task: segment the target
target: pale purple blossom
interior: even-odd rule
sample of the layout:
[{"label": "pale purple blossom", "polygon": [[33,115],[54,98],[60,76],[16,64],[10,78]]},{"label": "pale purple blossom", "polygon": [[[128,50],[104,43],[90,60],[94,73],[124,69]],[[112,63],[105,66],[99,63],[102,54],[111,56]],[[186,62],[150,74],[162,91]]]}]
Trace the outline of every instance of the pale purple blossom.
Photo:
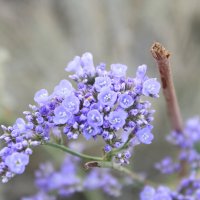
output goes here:
[{"label": "pale purple blossom", "polygon": [[122,186],[116,178],[109,173],[109,170],[105,169],[93,169],[87,176],[84,181],[84,188],[86,188],[88,190],[102,189],[104,192],[113,196],[119,196],[121,191]]},{"label": "pale purple blossom", "polygon": [[20,133],[23,133],[26,129],[26,124],[24,120],[25,119],[19,118],[18,118],[13,126],[13,127],[15,130],[16,131]]},{"label": "pale purple blossom", "polygon": [[81,58],[79,56],[75,56],[73,60],[69,62],[66,68],[65,69],[66,71],[71,72],[80,73],[81,70],[82,72],[81,62]]},{"label": "pale purple blossom", "polygon": [[136,73],[136,77],[140,79],[143,79],[145,77],[147,69],[147,66],[145,65],[142,65],[138,66]]},{"label": "pale purple blossom", "polygon": [[39,104],[43,104],[47,102],[49,98],[48,91],[46,89],[43,89],[39,90],[39,91],[35,93],[34,100],[36,102]]},{"label": "pale purple blossom", "polygon": [[150,78],[152,79],[147,79],[143,84],[142,93],[146,96],[156,96],[154,97],[158,96],[158,94],[160,90],[160,83],[155,79],[157,78]]},{"label": "pale purple blossom", "polygon": [[100,92],[102,88],[106,87],[110,87],[111,85],[111,79],[109,77],[105,76],[106,77],[96,77],[95,80],[94,86],[97,91]]},{"label": "pale purple blossom", "polygon": [[123,111],[125,110],[119,109],[115,111],[112,111],[109,115],[108,120],[113,128],[119,129],[123,127],[125,123],[125,121],[128,115],[127,112]]},{"label": "pale purple blossom", "polygon": [[93,61],[93,55],[91,53],[87,52],[83,54],[81,58],[81,64],[83,68],[83,71],[87,74],[91,74],[93,76],[95,72],[95,69]]},{"label": "pale purple blossom", "polygon": [[94,126],[101,126],[103,123],[103,117],[101,113],[97,110],[93,109],[95,110],[90,110],[87,115],[87,121],[89,125]]},{"label": "pale purple blossom", "polygon": [[166,157],[160,162],[155,164],[155,168],[161,172],[163,174],[171,174],[177,172],[179,169],[180,171],[180,164],[178,163],[173,162],[172,158],[168,156]]},{"label": "pale purple blossom", "polygon": [[24,172],[25,168],[25,167],[29,162],[29,156],[23,153],[14,152],[14,153],[6,157],[5,162],[5,163],[8,167],[10,171],[16,174],[22,174]]},{"label": "pale purple blossom", "polygon": [[125,109],[128,108],[133,105],[134,102],[132,97],[130,95],[126,94],[121,94],[123,95],[120,95],[119,99],[119,103],[121,107]]},{"label": "pale purple blossom", "polygon": [[126,76],[127,66],[122,64],[111,64],[111,71],[113,76],[121,78],[119,77],[125,77]]},{"label": "pale purple blossom", "polygon": [[67,111],[65,107],[61,106],[59,106],[54,110],[54,114],[55,116],[53,118],[54,123],[57,124],[65,124],[72,116],[71,112]]},{"label": "pale purple blossom", "polygon": [[74,114],[78,113],[79,109],[80,102],[78,98],[74,95],[72,95],[67,97],[63,100],[62,104],[66,110]]},{"label": "pale purple blossom", "polygon": [[113,91],[109,88],[106,87],[105,89],[104,87],[98,95],[98,99],[101,104],[105,106],[105,105],[109,106],[113,106],[116,101],[117,97],[117,93]]},{"label": "pale purple blossom", "polygon": [[86,140],[88,140],[100,133],[100,129],[97,127],[92,126],[86,123],[84,126],[83,131],[82,129],[82,133]]},{"label": "pale purple blossom", "polygon": [[141,143],[147,144],[151,144],[152,141],[154,137],[152,133],[151,132],[151,128],[147,127],[146,127],[144,128],[143,128],[136,132],[136,136]]},{"label": "pale purple blossom", "polygon": [[140,200],[154,200],[154,197],[156,192],[154,188],[150,186],[145,186],[143,190],[140,194]]},{"label": "pale purple blossom", "polygon": [[54,88],[54,91],[52,96],[55,97],[65,98],[66,97],[70,95],[71,95],[74,90],[74,89],[71,83],[67,80],[61,80],[59,84]]}]

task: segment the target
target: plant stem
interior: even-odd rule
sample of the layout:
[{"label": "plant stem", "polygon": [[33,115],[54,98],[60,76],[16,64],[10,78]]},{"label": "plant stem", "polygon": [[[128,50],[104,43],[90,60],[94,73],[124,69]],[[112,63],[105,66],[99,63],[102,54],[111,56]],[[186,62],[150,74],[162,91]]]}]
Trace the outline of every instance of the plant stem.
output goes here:
[{"label": "plant stem", "polygon": [[49,142],[46,142],[45,145],[53,147],[59,149],[72,155],[86,160],[90,160],[90,161],[92,160],[97,161],[95,160],[100,161],[104,160],[102,159],[104,158],[92,156],[76,152],[77,151],[74,151],[71,149],[63,145],[58,144]]},{"label": "plant stem", "polygon": [[111,157],[117,154],[117,153],[123,150],[128,148],[129,146],[129,141],[134,137],[130,134],[127,140],[122,147],[121,147],[117,149],[113,150],[110,152],[105,156],[106,160],[110,160],[110,158],[113,158]]},{"label": "plant stem", "polygon": [[157,64],[160,74],[164,96],[167,104],[167,108],[169,115],[169,116],[171,123],[172,128],[178,132],[182,133],[183,132],[182,119],[178,103],[174,86],[173,81],[171,69],[169,60],[170,54],[160,43],[154,43],[151,48],[151,52],[157,63]]},{"label": "plant stem", "polygon": [[[177,99],[173,81],[171,69],[169,60],[170,54],[161,44],[156,42],[152,45],[151,50],[152,55],[155,59],[156,60],[159,71],[162,84],[162,87],[165,99],[167,104],[167,108],[169,115],[169,117],[171,124],[173,130],[177,131],[177,133],[182,134],[183,132],[183,124],[180,110]],[[187,174],[187,166],[185,161],[182,161],[181,164],[182,167],[179,175],[181,177]]]},{"label": "plant stem", "polygon": [[85,163],[85,168],[87,169],[96,167],[103,168],[109,168],[114,169],[118,171],[122,172],[126,174],[133,179],[133,180],[143,184],[143,185],[146,184],[154,186],[156,186],[156,184],[148,180],[146,180],[142,177],[128,169],[129,168],[124,167],[117,163],[105,161],[93,161]]}]

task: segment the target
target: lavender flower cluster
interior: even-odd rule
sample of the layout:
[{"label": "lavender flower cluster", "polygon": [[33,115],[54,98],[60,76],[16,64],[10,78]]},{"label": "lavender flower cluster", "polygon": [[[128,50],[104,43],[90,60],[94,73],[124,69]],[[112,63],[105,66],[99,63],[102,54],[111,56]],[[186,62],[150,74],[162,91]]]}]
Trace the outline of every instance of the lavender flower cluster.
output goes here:
[{"label": "lavender flower cluster", "polygon": [[167,141],[176,146],[179,150],[178,161],[174,162],[172,158],[168,156],[168,157],[164,158],[161,162],[156,164],[156,168],[162,172],[160,173],[169,174],[182,170],[181,169],[181,163],[183,162],[187,163],[191,170],[195,169],[200,167],[200,153],[199,149],[200,141],[200,121],[199,117],[196,117],[189,119],[186,123],[183,133],[175,132],[177,131],[172,131],[167,137]]},{"label": "lavender flower cluster", "polygon": [[[148,78],[146,74],[147,66],[143,65],[138,67],[135,78],[126,77],[127,66],[120,64],[112,64],[110,72],[106,70],[106,65],[101,63],[95,67],[93,61],[93,57],[91,53],[84,53],[81,57],[77,56],[70,62],[66,68],[67,71],[76,72],[69,77],[76,82],[76,90],[68,80],[61,80],[59,84],[55,87],[53,93],[49,94],[46,89],[41,89],[35,94],[34,99],[37,105],[30,106],[31,111],[24,111],[25,119],[18,118],[13,126],[6,127],[2,126],[4,133],[0,138],[5,144],[0,153],[0,173],[3,182],[6,182],[16,174],[22,174],[29,161],[29,157],[32,153],[32,147],[48,142],[50,139],[50,134],[51,130],[56,128],[62,131],[66,135],[67,139],[77,139],[81,134],[87,140],[101,138],[105,141],[104,153],[107,154],[113,150],[123,148],[123,145],[132,144],[134,145],[139,143],[150,144],[153,139],[151,120],[153,120],[153,116],[154,110],[150,110],[151,104],[147,101],[141,99],[142,96],[153,97],[158,97],[160,85],[155,78]],[[123,164],[127,163],[131,155],[127,149],[128,145],[126,151],[120,152],[115,156],[115,160]]]},{"label": "lavender flower cluster", "polygon": [[[38,193],[33,196],[27,197],[23,197],[22,200],[39,200],[50,199],[54,200],[57,197],[61,197],[65,198],[70,196],[77,192],[80,192],[88,190],[95,190],[100,189],[109,195],[114,196],[119,196],[121,191],[122,185],[118,180],[118,179],[113,176],[110,169],[93,168],[89,173],[85,174],[78,166],[80,166],[80,159],[75,157],[71,155],[67,155],[59,170],[57,172],[51,163],[47,163],[41,164],[39,170],[36,171],[35,176],[35,184],[38,189]],[[75,143],[71,142],[70,145],[71,149],[82,151],[82,144]]]},{"label": "lavender flower cluster", "polygon": [[168,156],[154,166],[164,174],[171,174],[177,172],[179,172],[184,169],[181,167],[187,167],[189,171],[189,174],[186,174],[186,177],[182,179],[176,189],[177,190],[173,190],[168,187],[164,186],[160,186],[156,189],[150,186],[146,186],[143,190],[140,195],[140,200],[155,200],[159,199],[170,200],[200,200],[200,178],[198,174],[198,170],[200,169],[200,154],[199,150],[200,140],[200,121],[199,117],[194,117],[187,121],[183,132],[172,131],[167,137],[167,141],[174,145],[178,147],[179,151],[178,159],[175,163],[172,158]]},{"label": "lavender flower cluster", "polygon": [[199,179],[196,173],[191,173],[189,176],[181,180],[181,181],[176,189],[177,190],[173,190],[168,187],[164,186],[159,186],[156,190],[154,187],[150,186],[145,186],[143,190],[140,194],[140,200],[199,200],[200,198],[200,177]]}]

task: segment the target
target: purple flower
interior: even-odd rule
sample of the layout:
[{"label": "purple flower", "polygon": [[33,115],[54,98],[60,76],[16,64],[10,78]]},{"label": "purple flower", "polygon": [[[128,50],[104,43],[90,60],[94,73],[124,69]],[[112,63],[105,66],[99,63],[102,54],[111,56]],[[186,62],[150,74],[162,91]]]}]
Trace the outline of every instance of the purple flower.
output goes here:
[{"label": "purple flower", "polygon": [[87,52],[83,54],[81,58],[81,64],[85,73],[88,74],[94,75],[95,70],[93,62],[93,57],[91,53]]},{"label": "purple flower", "polygon": [[127,66],[122,64],[112,64],[111,67],[112,75],[116,77],[125,77],[126,76]]},{"label": "purple flower", "polygon": [[[176,198],[178,197],[174,191],[174,194],[168,187],[160,186],[155,190],[153,187],[149,186],[145,186],[143,190],[140,194],[140,200],[172,200],[172,196],[171,194],[173,193],[173,197],[176,197],[174,198],[173,199],[186,199],[184,198]],[[180,195],[179,197],[181,197]]]},{"label": "purple flower", "polygon": [[152,79],[147,79],[143,84],[142,93],[146,96],[157,96],[159,92],[160,88],[160,83],[155,79],[157,78],[150,78]]},{"label": "purple flower", "polygon": [[163,186],[159,186],[157,189],[155,196],[154,195],[154,200],[162,200],[160,199],[165,200],[173,200],[171,196],[171,190],[167,187]]},{"label": "purple flower", "polygon": [[78,98],[74,95],[72,95],[67,97],[66,97],[62,103],[62,104],[65,108],[66,110],[74,114],[78,113],[79,111],[79,106],[80,102]]},{"label": "purple flower", "polygon": [[[84,53],[81,57],[77,56],[67,65],[66,70],[76,72],[70,78],[75,81],[76,89],[74,89],[71,83],[66,80],[61,80],[59,84],[54,88],[54,92],[49,96],[47,90],[43,89],[36,93],[34,99],[38,105],[30,106],[31,111],[24,111],[25,121],[19,117],[13,126],[8,127],[2,126],[4,134],[0,136],[0,140],[5,143],[6,147],[0,150],[0,173],[4,183],[16,175],[11,171],[14,165],[20,165],[14,168],[20,173],[25,169],[25,162],[17,161],[14,163],[15,156],[14,152],[20,155],[25,155],[29,156],[32,152],[32,148],[50,141],[52,135],[54,142],[58,143],[61,137],[61,132],[66,135],[68,139],[77,139],[81,133],[87,140],[92,138],[97,139],[101,138],[105,141],[104,148],[104,154],[114,149],[122,147],[128,140],[128,149],[117,152],[118,160],[121,164],[127,164],[131,154],[131,141],[133,146],[142,142],[147,144],[151,143],[153,136],[150,132],[150,128],[145,131],[144,127],[150,127],[153,113],[141,98],[142,92],[148,96],[156,97],[160,87],[155,78],[147,80],[146,71],[146,66],[139,66],[136,78],[126,78],[127,65],[115,64],[111,65],[111,70],[107,72],[105,64],[101,64],[95,68],[93,61],[93,57],[91,53]],[[71,194],[74,190],[74,185],[68,184],[74,179],[71,177],[67,179],[61,179],[66,175],[58,173],[41,179],[41,184],[45,182],[44,187],[37,187],[41,190],[47,191],[48,187],[52,190],[56,189],[56,193],[61,196]],[[114,194],[119,192],[118,182],[108,175],[102,179],[102,189],[106,192]],[[195,128],[194,140],[187,142],[187,147],[191,147],[195,143],[199,141],[196,136],[199,131]],[[194,160],[198,158],[198,152],[194,152],[190,151],[184,154]],[[134,133],[138,130],[136,137],[129,141],[129,135],[132,136],[131,129]],[[127,137],[123,132],[118,133],[119,128],[127,133]],[[191,132],[193,122],[187,132]],[[113,154],[112,159],[116,161]],[[76,190],[80,189],[80,184]],[[71,175],[69,172],[66,176]]]},{"label": "purple flower", "polygon": [[94,126],[101,126],[103,123],[103,116],[101,114],[98,110],[90,110],[87,115],[87,121],[89,125]]},{"label": "purple flower", "polygon": [[84,53],[81,57],[81,66],[82,64],[83,68],[88,68],[86,69],[90,70],[94,71],[94,67],[93,58],[92,54],[88,52]]},{"label": "purple flower", "polygon": [[13,126],[14,130],[20,132],[18,133],[23,133],[26,129],[26,125],[25,121],[21,118],[18,118]]},{"label": "purple flower", "polygon": [[43,104],[47,102],[49,98],[48,93],[49,92],[45,89],[42,89],[40,90],[35,93],[34,100],[36,102],[39,104]]},{"label": "purple flower", "polygon": [[68,63],[67,67],[65,69],[66,71],[71,72],[80,73],[81,70],[82,72],[81,62],[81,58],[79,56],[75,56],[77,57],[74,57],[74,59]]},{"label": "purple flower", "polygon": [[6,157],[5,162],[5,163],[8,167],[10,171],[16,174],[22,174],[24,172],[25,168],[25,167],[29,162],[29,156],[23,153],[14,152],[14,153]]},{"label": "purple flower", "polygon": [[147,69],[147,66],[145,65],[141,65],[140,67],[139,65],[136,73],[136,77],[140,79],[143,79],[145,77]]},{"label": "purple flower", "polygon": [[128,115],[124,110],[120,109],[119,109],[115,111],[114,111],[109,114],[108,120],[114,128],[119,129],[123,127],[125,123],[125,121]]},{"label": "purple flower", "polygon": [[161,172],[163,174],[171,174],[176,172],[181,169],[180,168],[179,164],[173,162],[172,158],[170,157],[166,157],[160,162],[155,164],[155,168]]},{"label": "purple flower", "polygon": [[53,118],[54,123],[57,124],[65,124],[72,116],[71,112],[70,112],[65,109],[66,108],[62,106],[58,106],[54,111],[54,115],[55,115]]},{"label": "purple flower", "polygon": [[92,137],[97,135],[99,133],[100,129],[98,127],[94,127],[88,124],[85,124],[82,132],[83,136],[88,140]]},{"label": "purple flower", "polygon": [[73,72],[72,71],[76,73],[76,75],[81,76],[85,75],[83,74],[86,73],[84,74],[89,74],[93,76],[95,72],[95,69],[93,61],[93,57],[91,53],[88,52],[84,53],[81,57],[77,56],[71,61],[70,61],[65,69],[67,71]]},{"label": "purple flower", "polygon": [[105,89],[104,87],[98,95],[98,99],[99,101],[102,105],[113,106],[116,101],[117,97],[117,93],[113,91],[109,88],[106,87]]},{"label": "purple flower", "polygon": [[130,151],[126,151],[125,153],[124,151],[124,156],[126,159],[130,159],[131,158],[131,154]]},{"label": "purple flower", "polygon": [[112,148],[111,146],[107,144],[106,146],[105,144],[104,150],[107,154],[109,152],[113,149]]},{"label": "purple flower", "polygon": [[151,134],[151,129],[150,127],[146,127],[142,129],[140,129],[140,130],[136,132],[136,135],[139,141],[145,144],[151,144],[152,141],[154,137],[152,133]]},{"label": "purple flower", "polygon": [[51,174],[49,178],[48,176],[48,190],[60,189],[58,188],[61,187],[64,183],[65,179],[63,178],[63,174],[59,172],[55,172]]},{"label": "purple flower", "polygon": [[154,197],[156,192],[154,188],[150,186],[145,186],[143,190],[140,194],[140,200],[154,200]]},{"label": "purple flower", "polygon": [[110,87],[111,85],[111,79],[108,77],[96,77],[95,80],[94,86],[96,90],[96,91],[100,92],[101,89],[105,87]]},{"label": "purple flower", "polygon": [[133,105],[133,101],[134,102],[132,97],[130,95],[126,94],[121,94],[123,95],[120,95],[119,99],[119,103],[121,107],[126,109],[127,108],[128,108]]},{"label": "purple flower", "polygon": [[67,80],[61,80],[59,84],[60,85],[58,85],[54,88],[53,97],[56,96],[54,97],[59,97],[64,98],[70,95],[71,95],[71,94],[74,89],[71,83]]},{"label": "purple flower", "polygon": [[100,189],[101,189],[106,193],[113,196],[118,196],[120,195],[120,191],[122,187],[118,180],[113,176],[111,175],[109,170],[105,169],[92,169],[90,173],[87,176],[84,181],[84,187],[89,190]]}]

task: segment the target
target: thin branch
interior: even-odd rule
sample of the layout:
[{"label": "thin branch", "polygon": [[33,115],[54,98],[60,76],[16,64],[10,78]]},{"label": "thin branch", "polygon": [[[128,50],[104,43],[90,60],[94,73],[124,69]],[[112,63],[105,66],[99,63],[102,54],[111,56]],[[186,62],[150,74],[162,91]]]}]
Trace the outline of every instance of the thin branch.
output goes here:
[{"label": "thin branch", "polygon": [[141,176],[137,174],[125,167],[124,167],[117,163],[110,161],[112,162],[104,161],[93,161],[85,163],[85,168],[88,169],[97,167],[102,168],[110,168],[121,172],[126,174],[130,177],[135,181],[141,183],[142,183],[142,185],[148,184],[149,185],[156,186],[158,185],[153,182],[145,179]]},{"label": "thin branch", "polygon": [[169,120],[170,118],[172,128],[178,132],[182,133],[183,131],[183,126],[182,119],[178,103],[174,86],[173,81],[171,69],[169,60],[170,54],[160,43],[154,43],[151,48],[151,52],[157,63],[157,64],[160,74],[162,85],[164,96],[167,104],[167,108],[169,115]]},{"label": "thin branch", "polygon": [[[164,96],[167,104],[167,108],[169,115],[169,119],[171,123],[172,129],[176,131],[181,134],[183,133],[183,124],[179,106],[178,103],[174,86],[171,69],[169,60],[170,56],[170,54],[161,44],[156,42],[152,45],[151,50],[152,56],[155,58],[160,74]],[[185,161],[182,161],[181,164],[182,167],[179,175],[182,177],[187,174],[187,165]]]},{"label": "thin branch", "polygon": [[86,160],[90,160],[90,161],[92,160],[97,161],[95,160],[100,161],[104,160],[102,159],[104,158],[92,156],[76,152],[77,151],[74,151],[71,149],[63,145],[55,144],[57,143],[46,142],[45,145],[53,147],[59,149],[72,155]]},{"label": "thin branch", "polygon": [[80,153],[76,152],[69,148],[63,145],[60,145],[55,143],[47,142],[45,145],[59,149],[72,155],[86,160],[89,160],[89,162],[85,163],[85,168],[87,169],[96,167],[105,168],[109,168],[114,169],[116,170],[124,173],[131,177],[133,180],[143,184],[148,184],[154,186],[156,185],[153,182],[146,180],[142,177],[137,174],[136,174],[127,168],[124,167],[116,163],[107,161],[103,161],[103,158],[99,157],[96,157]]},{"label": "thin branch", "polygon": [[123,146],[117,149],[113,150],[110,152],[106,154],[105,159],[106,160],[111,160],[111,158],[119,152],[128,148],[129,146],[129,141],[134,137],[132,136],[134,135],[130,134],[127,140],[123,145]]}]

